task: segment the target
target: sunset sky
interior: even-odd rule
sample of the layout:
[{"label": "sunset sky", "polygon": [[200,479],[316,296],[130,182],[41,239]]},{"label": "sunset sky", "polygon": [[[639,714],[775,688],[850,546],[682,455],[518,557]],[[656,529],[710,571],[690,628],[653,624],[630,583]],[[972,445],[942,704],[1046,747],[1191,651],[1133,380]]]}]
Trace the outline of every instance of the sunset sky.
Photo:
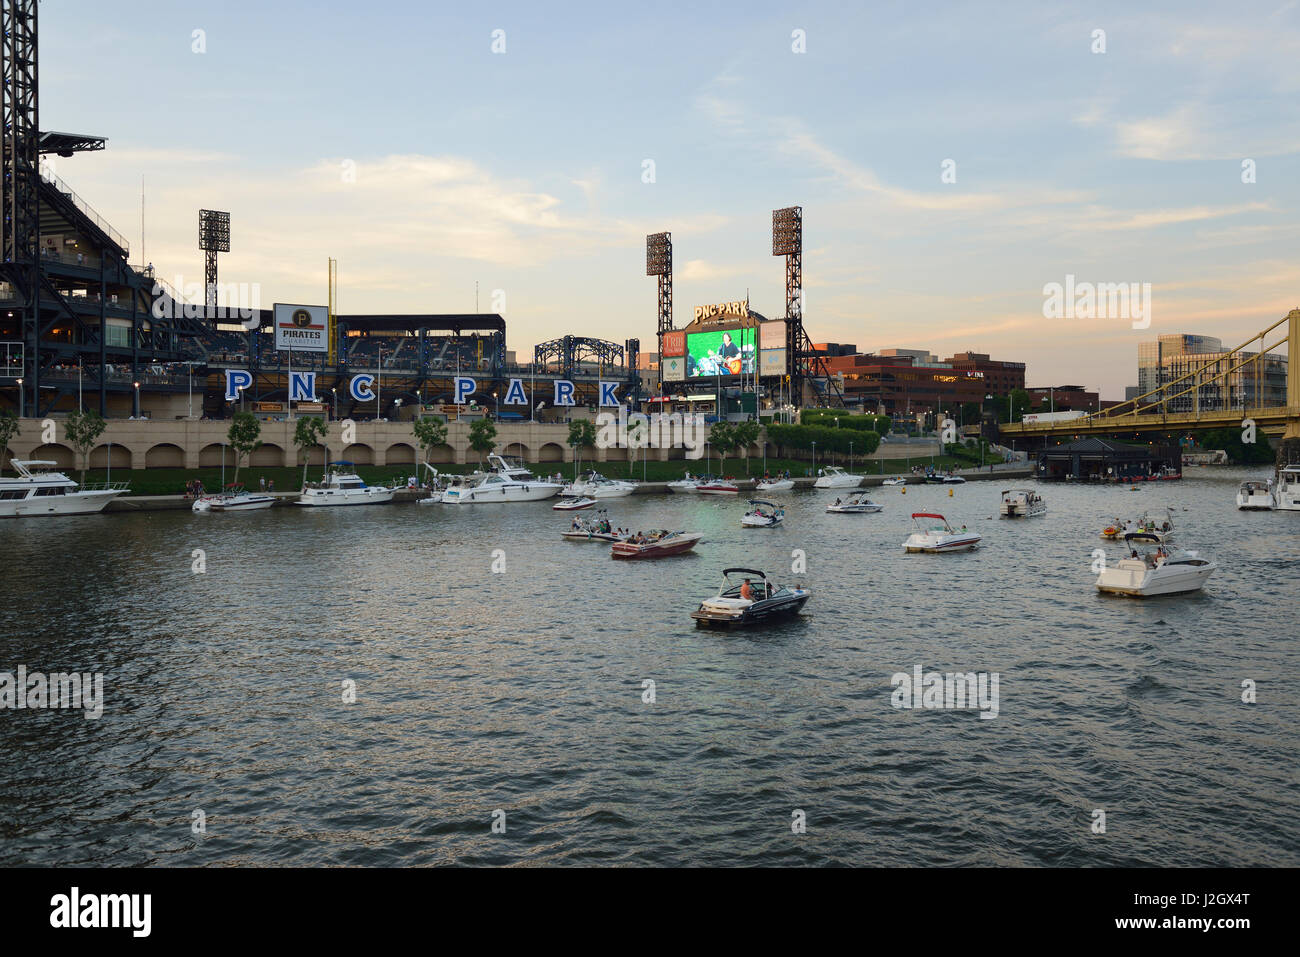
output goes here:
[{"label": "sunset sky", "polygon": [[[262,302],[324,302],[327,256],[339,260],[340,312],[463,312],[502,304],[511,348],[525,360],[535,342],[569,333],[654,344],[655,282],[644,275],[644,234],[668,229],[674,235],[676,322],[684,325],[693,305],[745,298],[770,318],[783,313],[783,263],[770,255],[770,210],[800,204],[805,216],[806,323],[813,340],[927,349],[945,355],[968,349],[1028,363],[1029,386],[1079,383],[1117,399],[1136,378],[1137,342],[1165,332],[1208,333],[1235,345],[1300,303],[1297,195],[1300,190],[1300,11],[1295,4],[1002,4],[877,4],[565,4],[561,13],[530,4],[444,6],[404,0],[373,4],[65,0],[41,5],[41,128],[108,136],[108,151],[55,160],[57,173],[132,242],[132,261],[152,261],[169,280],[202,281],[196,214],[201,206],[231,211],[233,251],[222,258],[222,281],[260,284]],[[1120,318],[1044,319],[1044,286],[1070,275],[1077,281],[1151,283],[1153,322],[1145,331]],[[142,175],[146,190],[144,250],[140,250]],[[505,53],[492,52],[494,30],[504,31]],[[940,180],[950,158],[957,181]],[[1242,182],[1247,159],[1257,181]]]}]

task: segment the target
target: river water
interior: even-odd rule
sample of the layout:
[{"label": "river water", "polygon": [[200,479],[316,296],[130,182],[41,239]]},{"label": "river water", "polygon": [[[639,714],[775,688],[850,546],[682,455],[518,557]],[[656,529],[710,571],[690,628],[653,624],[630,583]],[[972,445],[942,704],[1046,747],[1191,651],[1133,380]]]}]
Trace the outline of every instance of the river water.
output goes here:
[{"label": "river water", "polygon": [[[646,495],[608,503],[616,525],[696,529],[706,536],[694,554],[655,562],[612,562],[606,546],[559,540],[571,517],[544,504],[457,507],[398,505],[206,515],[171,512],[0,522],[4,565],[0,670],[102,672],[105,710],[97,721],[70,710],[0,710],[0,864],[168,865],[689,864],[821,865],[1300,865],[1296,606],[1300,598],[1300,513],[1241,513],[1234,508],[1235,484],[1251,472],[1209,468],[1140,490],[1042,485],[1048,515],[1014,522],[997,518],[998,483],[873,490],[884,512],[850,517],[823,512],[834,491],[786,493],[787,525],[773,530],[740,528],[744,500]],[[1221,567],[1201,594],[1142,601],[1097,595],[1089,565],[1109,519],[1173,506],[1179,546],[1207,552]],[[801,620],[757,631],[696,631],[689,614],[730,564],[754,566],[814,590]],[[891,676],[922,670],[998,673],[998,713],[893,707]],[[938,510],[986,536],[979,552],[936,556],[902,554],[912,511]],[[1257,702],[1242,703],[1244,681],[1255,682]],[[807,574],[790,573],[801,550]]]}]

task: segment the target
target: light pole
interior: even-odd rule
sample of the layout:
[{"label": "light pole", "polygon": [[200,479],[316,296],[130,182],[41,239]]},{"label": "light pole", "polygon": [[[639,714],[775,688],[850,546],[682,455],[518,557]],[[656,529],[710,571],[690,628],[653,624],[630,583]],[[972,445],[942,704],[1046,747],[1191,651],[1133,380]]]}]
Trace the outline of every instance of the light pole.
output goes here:
[{"label": "light pole", "polygon": [[812,448],[812,470],[815,475],[816,469],[816,442],[814,439],[811,444]]},{"label": "light pole", "polygon": [[331,388],[333,407],[333,416],[337,421],[337,390],[336,386]]},{"label": "light pole", "polygon": [[493,395],[495,407],[495,418],[499,420],[499,401],[498,392],[494,391]]},{"label": "light pole", "polygon": [[417,389],[416,393],[417,399],[417,409],[416,418],[422,418],[422,400],[421,391]]},{"label": "light pole", "polygon": [[19,393],[19,419],[25,417],[25,392],[23,388],[24,379],[18,377],[17,382]]},{"label": "light pole", "polygon": [[133,383],[134,391],[134,418],[140,418],[140,395],[139,391],[140,387],[140,383],[137,381]]}]

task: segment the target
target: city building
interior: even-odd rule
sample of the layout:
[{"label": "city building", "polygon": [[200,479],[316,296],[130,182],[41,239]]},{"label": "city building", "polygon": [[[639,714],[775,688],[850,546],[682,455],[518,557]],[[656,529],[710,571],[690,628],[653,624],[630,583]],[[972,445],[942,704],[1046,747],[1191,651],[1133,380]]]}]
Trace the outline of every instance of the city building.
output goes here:
[{"label": "city building", "polygon": [[[1259,354],[1244,350],[1230,354],[1223,347],[1222,341],[1217,337],[1173,333],[1138,345],[1138,395],[1163,390],[1143,401],[1142,406],[1158,404],[1165,412],[1211,411],[1286,404],[1287,358],[1271,353],[1256,361],[1241,365]],[[1201,377],[1201,384],[1197,385],[1190,380],[1172,385],[1167,385],[1207,364],[1214,363]]]},{"label": "city building", "polygon": [[1028,389],[1032,407],[1049,411],[1075,411],[1096,412],[1099,408],[1099,393],[1087,391],[1082,385],[1061,385],[1050,387],[1036,387]]},{"label": "city building", "polygon": [[941,361],[929,353],[918,350],[889,349],[880,353],[830,357],[826,361],[828,369],[840,381],[848,407],[893,416],[900,420],[914,418],[917,413],[953,411],[969,403],[983,404],[986,395],[1006,395],[1011,389],[1024,388],[1025,364],[995,360],[984,354],[965,352]]}]

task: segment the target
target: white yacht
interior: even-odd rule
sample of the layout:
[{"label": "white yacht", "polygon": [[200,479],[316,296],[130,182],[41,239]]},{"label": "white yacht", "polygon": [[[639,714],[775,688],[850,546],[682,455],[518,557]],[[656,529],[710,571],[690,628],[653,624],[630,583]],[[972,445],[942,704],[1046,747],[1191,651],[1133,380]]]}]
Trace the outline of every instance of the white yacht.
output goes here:
[{"label": "white yacht", "polygon": [[683,493],[692,494],[698,492],[698,487],[704,480],[700,477],[694,476],[688,471],[683,479],[678,480],[666,483],[667,490],[672,493]]},{"label": "white yacht", "polygon": [[[1161,546],[1154,551],[1147,548],[1140,554],[1135,547],[1130,555],[1113,565],[1107,564],[1096,579],[1096,586],[1099,591],[1136,597],[1167,595],[1199,590],[1218,567],[1214,562],[1200,557],[1196,551],[1185,551],[1169,554]],[[1126,544],[1144,544],[1126,536]]]},{"label": "white yacht", "polygon": [[1001,515],[1008,517],[1031,517],[1045,515],[1047,508],[1042,498],[1035,490],[1023,489],[1003,490],[1000,508]]},{"label": "white yacht", "polygon": [[266,494],[249,492],[241,485],[230,484],[222,494],[203,496],[194,502],[192,510],[196,512],[225,512],[258,510],[272,507],[275,501],[274,497]]},{"label": "white yacht", "polygon": [[576,480],[563,488],[560,493],[565,496],[582,497],[591,497],[596,499],[622,497],[633,494],[637,486],[634,482],[610,479],[592,470],[585,478]]},{"label": "white yacht", "polygon": [[375,504],[391,502],[396,489],[380,486],[369,486],[352,470],[353,464],[349,462],[336,462],[331,465],[327,480],[319,485],[304,488],[297,505],[318,507]]},{"label": "white yacht", "polygon": [[964,551],[976,547],[981,540],[981,535],[967,531],[964,526],[961,530],[954,529],[942,514],[934,513],[912,513],[915,530],[903,544],[905,551],[915,553],[935,553]]},{"label": "white yacht", "polygon": [[1274,484],[1275,507],[1280,510],[1300,511],[1300,464],[1292,464],[1278,470],[1277,478]]},{"label": "white yacht", "polygon": [[775,478],[759,481],[755,487],[756,491],[770,492],[771,491],[786,491],[794,489],[794,480],[787,478]]},{"label": "white yacht", "polygon": [[829,513],[856,514],[876,513],[882,511],[884,506],[873,502],[868,498],[866,492],[859,492],[850,495],[843,500],[837,498],[835,502],[827,505],[825,510]]},{"label": "white yacht", "polygon": [[1249,480],[1241,483],[1236,498],[1236,505],[1239,510],[1272,510],[1275,506],[1274,492],[1271,481],[1259,480]]},{"label": "white yacht", "polygon": [[837,466],[827,466],[819,472],[819,476],[814,484],[815,488],[855,488],[861,485],[864,476],[849,473]]},{"label": "white yacht", "polygon": [[490,472],[478,472],[465,476],[458,476],[442,494],[442,503],[449,504],[509,503],[545,500],[561,492],[562,487],[559,483],[538,479],[520,463],[510,461],[495,453],[488,455]]},{"label": "white yacht", "polygon": [[48,471],[59,464],[52,461],[14,459],[11,463],[18,477],[0,476],[0,518],[51,515],[93,514],[102,511],[112,499],[129,490],[129,482],[80,486],[61,472]]}]

